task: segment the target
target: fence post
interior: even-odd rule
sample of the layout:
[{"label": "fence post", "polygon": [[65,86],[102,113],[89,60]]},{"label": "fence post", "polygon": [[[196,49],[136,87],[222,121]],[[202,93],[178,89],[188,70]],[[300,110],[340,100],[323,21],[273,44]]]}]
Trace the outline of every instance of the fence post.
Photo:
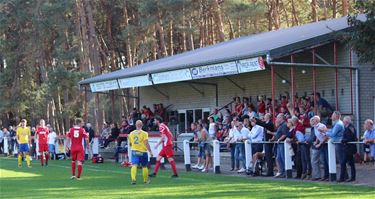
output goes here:
[{"label": "fence post", "polygon": [[219,174],[220,172],[220,145],[218,140],[214,140],[213,143],[213,160],[214,172],[215,174]]},{"label": "fence post", "polygon": [[291,143],[290,143],[286,141],[284,141],[284,152],[285,162],[285,166],[286,178],[292,178],[292,154],[289,152],[292,150]]},{"label": "fence post", "polygon": [[4,150],[4,154],[9,155],[9,150],[8,141],[8,137],[4,137],[4,142],[3,140],[4,144],[4,147],[3,145]]},{"label": "fence post", "polygon": [[184,140],[183,143],[184,160],[184,161],[186,169],[186,171],[191,171],[191,167],[190,152],[189,140]]},{"label": "fence post", "polygon": [[132,157],[132,153],[129,139],[127,139],[128,153],[128,161],[131,162],[133,161],[131,161]]},{"label": "fence post", "polygon": [[335,149],[335,145],[330,139],[328,142],[328,156],[329,174],[329,179],[332,183],[332,181],[336,181],[336,158]]},{"label": "fence post", "polygon": [[99,139],[98,137],[94,137],[93,139],[92,150],[92,155],[98,155],[99,153]]},{"label": "fence post", "polygon": [[252,166],[251,161],[252,163],[252,145],[251,147],[252,143],[248,140],[246,140],[244,144],[245,144],[245,155],[246,167],[246,171],[249,171]]}]

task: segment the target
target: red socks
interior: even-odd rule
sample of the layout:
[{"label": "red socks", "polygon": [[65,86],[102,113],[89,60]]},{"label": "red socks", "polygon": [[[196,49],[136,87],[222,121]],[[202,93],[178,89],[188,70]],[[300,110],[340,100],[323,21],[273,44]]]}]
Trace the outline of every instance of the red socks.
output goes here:
[{"label": "red socks", "polygon": [[[176,164],[174,160],[173,160],[169,162],[171,166],[172,170],[175,176],[176,174],[177,176],[177,171]],[[159,162],[161,161],[157,161],[154,169],[154,173],[157,174],[158,171],[161,163]]]},{"label": "red socks", "polygon": [[39,155],[39,158],[41,162],[41,165],[44,166],[44,164],[43,155]]},{"label": "red socks", "polygon": [[46,158],[46,165],[48,165],[49,156],[48,152],[45,156]]},{"label": "red socks", "polygon": [[75,160],[74,162],[73,160],[71,166],[72,176],[75,176],[75,172],[76,166]]},{"label": "red socks", "polygon": [[160,166],[160,161],[157,161],[154,169],[154,173],[157,174],[158,171]]},{"label": "red socks", "polygon": [[170,164],[173,171],[174,175],[177,175],[177,171],[175,161],[173,160],[169,162],[171,163]]},{"label": "red socks", "polygon": [[80,163],[78,166],[78,173],[77,178],[80,178],[82,171],[82,166]]}]

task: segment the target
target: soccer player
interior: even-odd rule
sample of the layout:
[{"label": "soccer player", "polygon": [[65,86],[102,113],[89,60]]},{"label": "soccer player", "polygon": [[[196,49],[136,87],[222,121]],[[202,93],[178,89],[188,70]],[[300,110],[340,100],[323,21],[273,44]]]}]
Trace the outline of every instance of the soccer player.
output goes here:
[{"label": "soccer player", "polygon": [[49,154],[48,146],[47,142],[48,138],[49,130],[46,126],[45,124],[45,120],[43,119],[41,119],[39,123],[39,127],[36,130],[36,138],[38,141],[39,152],[39,156],[41,163],[42,168],[44,165],[44,156],[46,161],[46,166],[48,166]]},{"label": "soccer player", "polygon": [[31,133],[30,128],[27,127],[27,121],[24,119],[22,119],[21,122],[21,126],[18,127],[16,131],[16,138],[19,145],[18,163],[18,167],[21,167],[22,165],[22,157],[24,157],[26,159],[27,165],[30,169],[31,168],[29,151],[30,151],[31,141]]},{"label": "soccer player", "polygon": [[[67,134],[67,142],[66,144],[68,152],[70,149],[70,156],[72,161],[71,166],[72,175],[71,179],[75,179],[80,180],[81,175],[82,171],[82,166],[84,158],[84,153],[85,155],[83,144],[82,142],[84,138],[87,144],[87,149],[89,149],[88,135],[82,126],[84,124],[82,119],[81,118],[77,118],[76,117],[74,126],[71,128]],[[75,175],[76,167],[76,162],[77,160],[78,168],[78,174],[77,176]]]},{"label": "soccer player", "polygon": [[178,177],[176,166],[176,164],[173,157],[174,156],[173,147],[173,139],[172,134],[167,126],[163,122],[162,124],[163,120],[161,117],[155,117],[155,123],[159,128],[159,130],[161,134],[161,138],[160,140],[155,147],[156,150],[161,143],[162,145],[162,149],[159,154],[156,161],[157,161],[154,169],[154,173],[149,175],[151,177],[156,177],[158,170],[159,170],[161,158],[166,157],[168,160],[170,164],[174,174],[170,177],[174,178]]},{"label": "soccer player", "polygon": [[136,177],[137,169],[138,165],[142,166],[142,171],[143,175],[144,183],[148,184],[150,182],[149,180],[147,164],[148,164],[148,155],[147,150],[150,154],[152,158],[154,156],[153,155],[148,142],[148,133],[142,130],[143,124],[142,120],[137,120],[136,123],[136,130],[132,131],[129,135],[129,141],[132,151],[131,150],[132,155],[131,158],[132,162],[131,173],[131,180],[132,180],[131,184],[136,184]]}]

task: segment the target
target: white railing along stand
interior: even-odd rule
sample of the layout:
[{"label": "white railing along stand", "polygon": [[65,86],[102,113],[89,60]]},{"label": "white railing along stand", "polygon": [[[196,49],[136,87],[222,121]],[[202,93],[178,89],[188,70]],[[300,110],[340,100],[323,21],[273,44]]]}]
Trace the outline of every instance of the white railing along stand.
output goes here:
[{"label": "white railing along stand", "polygon": [[291,143],[285,141],[284,144],[284,150],[285,162],[285,166],[286,178],[292,178],[292,153],[291,155],[290,150],[292,150]]},{"label": "white railing along stand", "polygon": [[3,139],[4,145],[3,144],[4,150],[4,155],[5,153],[8,157],[9,153],[8,138],[9,137],[4,137],[4,141]]},{"label": "white railing along stand", "polygon": [[245,157],[246,167],[246,171],[249,171],[252,167],[252,143],[248,140],[247,139],[244,143],[245,147]]},{"label": "white railing along stand", "polygon": [[336,181],[336,160],[335,145],[330,139],[328,142],[328,156],[329,174],[329,179],[332,183],[332,181]]},{"label": "white railing along stand", "polygon": [[186,171],[191,171],[191,166],[190,153],[190,149],[189,142],[188,140],[184,140],[183,143],[184,160],[184,161],[186,169]]},{"label": "white railing along stand", "polygon": [[214,172],[215,174],[219,174],[220,172],[220,144],[218,140],[214,140],[213,143],[213,162]]}]

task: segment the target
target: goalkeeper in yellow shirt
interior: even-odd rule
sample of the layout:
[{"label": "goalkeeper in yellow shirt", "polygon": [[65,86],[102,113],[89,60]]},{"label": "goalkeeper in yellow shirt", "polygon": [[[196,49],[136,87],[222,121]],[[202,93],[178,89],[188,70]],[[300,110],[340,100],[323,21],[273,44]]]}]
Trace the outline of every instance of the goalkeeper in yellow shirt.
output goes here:
[{"label": "goalkeeper in yellow shirt", "polygon": [[148,184],[150,181],[148,177],[148,170],[147,166],[148,162],[148,153],[146,152],[149,152],[152,158],[153,155],[148,142],[148,133],[142,130],[143,124],[142,120],[138,120],[137,122],[136,120],[136,130],[132,131],[129,135],[128,137],[131,148],[131,155],[132,153],[131,160],[132,164],[131,171],[131,180],[132,180],[131,184],[135,185],[136,184],[136,180],[137,170],[138,165],[142,166],[142,171],[143,175],[144,183]]},{"label": "goalkeeper in yellow shirt", "polygon": [[22,157],[24,157],[26,159],[27,165],[30,169],[31,168],[29,151],[30,151],[31,141],[31,133],[30,128],[27,127],[27,121],[24,119],[22,119],[21,122],[21,126],[18,127],[16,131],[16,135],[17,141],[19,145],[18,163],[18,167],[21,167],[22,165]]}]

